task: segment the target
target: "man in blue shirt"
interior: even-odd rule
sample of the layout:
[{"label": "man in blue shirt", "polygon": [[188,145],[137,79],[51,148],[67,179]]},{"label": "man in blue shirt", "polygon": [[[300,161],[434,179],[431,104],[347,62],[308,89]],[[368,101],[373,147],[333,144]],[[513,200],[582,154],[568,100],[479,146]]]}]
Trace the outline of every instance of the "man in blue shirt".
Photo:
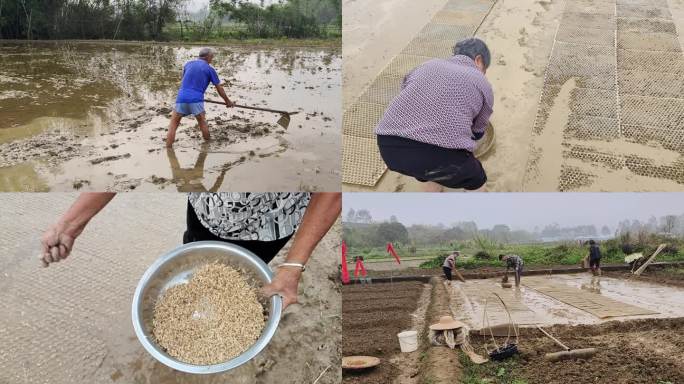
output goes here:
[{"label": "man in blue shirt", "polygon": [[192,115],[196,118],[204,139],[209,141],[210,137],[204,109],[204,94],[209,84],[212,83],[228,108],[232,107],[234,104],[227,96],[221,84],[218,76],[214,68],[210,65],[214,56],[214,51],[209,48],[201,48],[198,59],[190,61],[185,64],[183,69],[181,85],[177,97],[175,106],[169,126],[166,143],[167,148],[172,147],[175,140],[175,135],[182,116]]}]

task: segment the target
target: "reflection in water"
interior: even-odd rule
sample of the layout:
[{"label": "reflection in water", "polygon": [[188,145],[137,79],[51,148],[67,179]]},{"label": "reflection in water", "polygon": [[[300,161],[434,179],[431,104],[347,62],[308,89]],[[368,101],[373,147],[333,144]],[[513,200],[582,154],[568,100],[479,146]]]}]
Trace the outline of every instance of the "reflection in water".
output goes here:
[{"label": "reflection in water", "polygon": [[207,189],[203,184],[204,176],[204,167],[206,159],[208,155],[209,144],[205,142],[201,146],[197,160],[192,168],[182,168],[175,152],[174,148],[167,148],[167,154],[171,168],[173,181],[177,186],[178,192],[217,192],[224,180],[226,172],[231,167],[223,166],[216,180],[211,187]]},{"label": "reflection in water", "polygon": [[601,294],[601,277],[599,276],[592,276],[591,280],[588,284],[586,283],[582,283],[580,287],[581,289],[589,291],[594,293]]}]

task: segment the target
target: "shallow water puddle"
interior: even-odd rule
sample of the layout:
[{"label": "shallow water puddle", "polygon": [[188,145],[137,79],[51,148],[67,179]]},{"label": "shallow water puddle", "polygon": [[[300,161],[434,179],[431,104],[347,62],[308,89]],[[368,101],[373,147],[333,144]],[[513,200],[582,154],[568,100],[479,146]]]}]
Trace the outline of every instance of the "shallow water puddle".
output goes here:
[{"label": "shallow water puddle", "polygon": [[[275,125],[279,115],[206,104],[212,141],[205,146],[193,118],[183,118],[173,151],[166,151],[164,139],[183,64],[197,55],[200,47],[158,44],[88,43],[0,43],[0,60],[7,70],[0,79],[0,94],[22,92],[18,97],[0,99],[0,168],[0,176],[4,176],[18,164],[37,175],[39,181],[54,190],[95,189],[119,190],[142,189],[210,190],[215,188],[239,190],[303,188],[308,189],[330,189],[339,182],[341,57],[338,50],[326,48],[282,49],[219,47],[213,63],[231,99],[242,104],[297,111],[287,131]],[[6,177],[0,177],[0,189],[16,190],[15,184],[3,181]],[[206,98],[220,99],[211,86]]]}]

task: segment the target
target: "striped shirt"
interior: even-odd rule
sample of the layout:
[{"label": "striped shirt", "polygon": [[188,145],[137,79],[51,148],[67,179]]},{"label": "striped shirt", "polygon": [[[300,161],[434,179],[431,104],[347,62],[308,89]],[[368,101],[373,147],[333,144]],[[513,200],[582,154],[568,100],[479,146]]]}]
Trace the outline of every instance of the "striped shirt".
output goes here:
[{"label": "striped shirt", "polygon": [[515,270],[517,270],[522,267],[524,263],[522,258],[521,257],[517,255],[511,254],[507,260],[507,268],[511,268]]},{"label": "striped shirt", "polygon": [[493,110],[493,92],[490,84],[471,58],[463,55],[457,55],[447,59],[433,59],[414,69],[405,77],[400,94],[392,101],[375,130],[376,135],[397,136],[446,148],[467,150],[472,152],[477,144],[473,137],[473,133],[483,134]]}]

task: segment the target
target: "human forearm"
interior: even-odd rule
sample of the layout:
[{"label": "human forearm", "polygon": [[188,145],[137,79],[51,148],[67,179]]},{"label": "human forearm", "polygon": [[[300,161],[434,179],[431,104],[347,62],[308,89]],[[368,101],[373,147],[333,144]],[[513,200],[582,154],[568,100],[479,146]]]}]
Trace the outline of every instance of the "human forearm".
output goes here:
[{"label": "human forearm", "polygon": [[67,211],[59,220],[58,223],[64,225],[64,229],[69,235],[78,236],[83,230],[89,221],[102,209],[111,201],[116,194],[104,192],[97,192],[95,193],[82,193]]},{"label": "human forearm", "polygon": [[[292,263],[306,264],[314,249],[339,216],[341,212],[341,193],[315,193],[312,197],[301,224],[294,238],[293,244],[287,254],[285,262]],[[297,303],[298,287],[302,274],[302,269],[290,266],[283,266],[277,269],[276,274],[271,284],[266,285],[263,289],[263,293],[268,297],[277,294],[282,296],[284,308],[292,304]]]},{"label": "human forearm", "polygon": [[232,102],[228,97],[222,85],[216,85],[216,87],[217,91],[226,104],[226,105],[231,106],[232,106]]},{"label": "human forearm", "polygon": [[341,214],[341,193],[314,193],[302,220],[302,222],[294,238],[293,244],[286,258],[286,262],[300,263],[305,264],[316,246]]},{"label": "human forearm", "polygon": [[47,267],[51,262],[58,262],[68,257],[72,249],[75,240],[81,233],[87,224],[115,195],[114,193],[82,193],[62,217],[43,234],[42,241],[42,253],[41,258],[43,265]]}]

